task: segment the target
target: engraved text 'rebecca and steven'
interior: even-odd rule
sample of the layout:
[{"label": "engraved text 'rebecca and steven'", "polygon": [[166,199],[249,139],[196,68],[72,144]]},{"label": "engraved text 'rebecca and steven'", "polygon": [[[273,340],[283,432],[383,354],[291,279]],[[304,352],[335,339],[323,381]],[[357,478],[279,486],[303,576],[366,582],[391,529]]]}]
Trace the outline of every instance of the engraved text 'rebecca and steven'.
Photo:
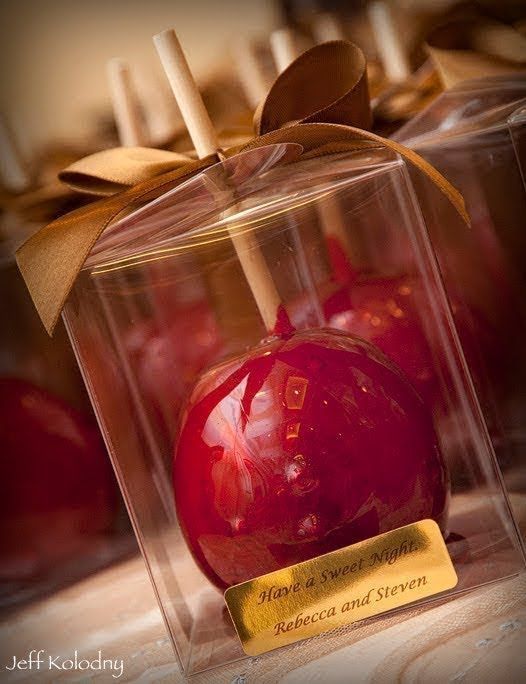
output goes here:
[{"label": "engraved text 'rebecca and steven'", "polygon": [[256,655],[434,595],[454,587],[458,580],[438,525],[433,520],[423,520],[375,537],[254,579],[230,588],[225,593],[225,599],[245,652],[250,655]]}]

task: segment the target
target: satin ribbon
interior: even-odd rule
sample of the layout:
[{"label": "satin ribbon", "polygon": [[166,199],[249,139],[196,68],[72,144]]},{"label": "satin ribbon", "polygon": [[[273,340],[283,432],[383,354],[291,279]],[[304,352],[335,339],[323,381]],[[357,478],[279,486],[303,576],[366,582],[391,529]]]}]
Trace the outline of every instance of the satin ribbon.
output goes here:
[{"label": "satin ribbon", "polygon": [[[46,330],[51,334],[77,277],[94,244],[108,225],[133,206],[155,198],[218,161],[216,154],[200,161],[175,153],[135,148],[131,150],[119,149],[87,157],[67,169],[60,175],[61,179],[86,192],[117,193],[83,207],[50,223],[29,239],[17,252],[18,264]],[[414,152],[393,141],[385,139],[366,130],[371,124],[371,117],[364,55],[358,47],[343,41],[333,41],[315,47],[303,54],[278,77],[255,117],[256,137],[246,143],[222,151],[228,157],[240,152],[275,143],[297,143],[303,147],[303,157],[320,157],[334,153],[383,146],[395,151],[429,178],[448,198],[465,221],[469,223],[462,197],[435,169]]]},{"label": "satin ribbon", "polygon": [[191,156],[159,149],[139,147],[128,148],[114,148],[96,153],[75,162],[59,173],[59,179],[73,190],[99,196],[110,196],[149,179],[162,174],[185,166],[192,161]]},{"label": "satin ribbon", "polygon": [[450,88],[462,81],[491,76],[526,72],[526,37],[524,27],[511,25],[485,14],[478,8],[469,3],[462,3],[452,9],[436,28],[431,32],[427,39],[427,49],[445,88]]}]

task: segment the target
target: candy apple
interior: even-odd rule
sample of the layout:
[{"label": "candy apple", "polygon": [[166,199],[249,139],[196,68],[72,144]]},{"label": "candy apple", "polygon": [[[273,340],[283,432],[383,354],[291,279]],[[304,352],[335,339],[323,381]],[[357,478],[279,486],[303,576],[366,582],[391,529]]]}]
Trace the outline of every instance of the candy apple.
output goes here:
[{"label": "candy apple", "polygon": [[[2,456],[0,460],[0,474],[3,490],[0,500],[0,544],[2,551],[4,572],[10,567],[15,573],[40,571],[71,555],[92,538],[108,531],[113,521],[117,503],[115,487],[109,461],[96,426],[83,414],[49,393],[28,382],[3,376],[0,380],[0,445]],[[18,565],[26,569],[19,571]]]},{"label": "candy apple", "polygon": [[191,551],[206,576],[220,589],[425,518],[433,518],[446,533],[449,481],[428,409],[399,369],[372,344],[341,332],[322,329],[292,333],[270,338],[252,351],[209,370],[198,380],[185,411],[175,452],[173,479],[179,521]]}]

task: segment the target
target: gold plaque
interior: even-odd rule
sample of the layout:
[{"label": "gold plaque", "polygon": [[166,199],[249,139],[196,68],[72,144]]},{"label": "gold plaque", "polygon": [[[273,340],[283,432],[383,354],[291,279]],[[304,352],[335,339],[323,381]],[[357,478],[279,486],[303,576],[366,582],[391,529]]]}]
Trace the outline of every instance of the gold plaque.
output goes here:
[{"label": "gold plaque", "polygon": [[458,580],[438,525],[433,520],[423,520],[364,541],[231,587],[225,593],[226,602],[245,652],[249,655],[257,655],[439,593],[455,587]]}]

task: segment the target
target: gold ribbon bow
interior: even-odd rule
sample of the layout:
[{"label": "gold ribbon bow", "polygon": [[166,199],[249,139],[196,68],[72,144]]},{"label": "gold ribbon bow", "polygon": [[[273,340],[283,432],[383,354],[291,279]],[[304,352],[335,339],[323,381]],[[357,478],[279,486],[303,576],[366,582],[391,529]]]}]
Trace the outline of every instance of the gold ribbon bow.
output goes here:
[{"label": "gold ribbon bow", "polygon": [[97,196],[110,196],[149,179],[162,174],[185,166],[192,160],[189,156],[174,152],[152,148],[136,147],[128,148],[115,148],[98,152],[73,163],[59,174],[59,178],[73,190]]},{"label": "gold ribbon bow", "polygon": [[[303,157],[320,157],[327,154],[383,145],[397,152],[434,182],[448,198],[465,221],[469,223],[462,197],[435,169],[415,153],[399,144],[369,132],[371,118],[364,55],[358,47],[343,41],[334,41],[317,46],[303,54],[278,77],[255,117],[257,136],[247,143],[224,151],[225,156],[275,143],[297,143],[303,147]],[[76,210],[50,223],[29,239],[17,252],[18,264],[47,332],[52,333],[77,276],[96,241],[109,224],[131,207],[157,197],[218,161],[215,155],[202,160],[194,160],[174,153],[134,148],[126,152],[131,165],[123,163],[122,149],[92,156],[78,162],[61,174],[62,179],[84,190],[109,192],[116,190],[120,192]]]}]

